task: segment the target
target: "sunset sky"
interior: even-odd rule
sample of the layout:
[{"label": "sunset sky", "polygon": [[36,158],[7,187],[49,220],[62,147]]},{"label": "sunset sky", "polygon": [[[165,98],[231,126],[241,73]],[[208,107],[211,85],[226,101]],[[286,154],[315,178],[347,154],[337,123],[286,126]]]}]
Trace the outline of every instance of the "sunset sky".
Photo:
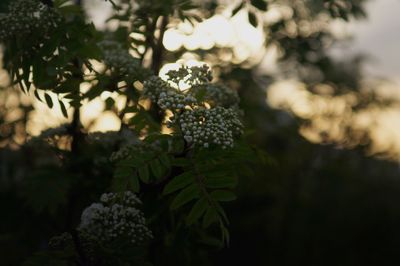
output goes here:
[{"label": "sunset sky", "polygon": [[[397,13],[400,9],[400,0],[370,0],[366,5],[368,18],[363,20],[346,23],[338,21],[341,26],[337,28],[343,35],[352,36],[352,40],[332,53],[339,58],[343,58],[360,53],[366,55],[369,60],[364,64],[365,76],[373,78],[383,77],[393,82],[392,86],[388,86],[391,94],[400,97],[400,54],[398,50],[400,46],[400,17]],[[247,14],[238,14],[232,21],[223,14],[206,21],[195,31],[197,37],[187,37],[182,41],[181,36],[177,36],[166,33],[166,37],[171,36],[170,40],[165,39],[164,44],[184,46],[189,51],[194,40],[201,41],[198,45],[205,46],[229,42],[237,51],[237,56],[252,57],[254,51],[258,54],[264,38],[259,31],[247,24]],[[286,107],[297,115],[309,115],[308,111],[314,113],[313,109],[322,110],[316,105],[321,103],[326,106],[325,99],[313,99],[310,103],[310,95],[302,89],[302,85],[295,82],[285,81],[269,88],[270,93],[269,102],[272,106],[285,108],[281,98],[290,103],[295,98],[294,106]],[[400,111],[397,108],[390,110],[390,114],[381,112],[375,113],[371,111],[368,115],[368,121],[380,120],[371,134],[379,147],[375,150],[396,150],[396,156],[400,156],[400,131],[393,125],[400,125]],[[82,111],[85,118],[82,122],[86,125],[91,124],[90,131],[98,131],[115,130],[119,128],[115,115],[109,112],[102,113],[103,103],[100,98],[85,105]],[[48,109],[46,105],[34,101],[37,115],[33,115],[28,130],[31,134],[36,135],[42,130],[66,121],[59,112]],[[111,11],[109,3],[96,0],[86,2],[88,11],[92,16],[97,27],[101,27]],[[261,67],[262,71],[267,71],[268,69]],[[309,133],[308,138],[312,141],[312,137]],[[270,61],[265,65],[271,67]],[[45,116],[53,119],[42,119]],[[372,130],[368,123],[367,129]],[[203,42],[208,38],[209,43]],[[162,74],[167,69],[162,69]],[[382,90],[382,85],[378,88]],[[329,101],[330,105],[334,104]]]},{"label": "sunset sky", "polygon": [[371,0],[366,4],[368,17],[366,20],[354,21],[347,27],[354,37],[350,50],[343,52],[352,53],[360,52],[365,54],[370,57],[371,61],[367,65],[366,72],[376,76],[380,76],[388,78],[400,85],[400,18],[399,14],[400,8],[400,0]]}]

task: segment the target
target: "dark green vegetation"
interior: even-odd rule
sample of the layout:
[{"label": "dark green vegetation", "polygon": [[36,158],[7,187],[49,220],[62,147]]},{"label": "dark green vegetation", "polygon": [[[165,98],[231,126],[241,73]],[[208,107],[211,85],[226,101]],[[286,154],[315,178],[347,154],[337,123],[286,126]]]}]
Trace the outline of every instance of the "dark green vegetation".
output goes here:
[{"label": "dark green vegetation", "polygon": [[[1,17],[0,40],[4,45],[3,67],[9,72],[16,86],[2,89],[7,94],[19,89],[33,94],[55,111],[71,118],[71,123],[45,131],[39,137],[27,138],[22,144],[15,136],[25,131],[32,106],[21,105],[24,116],[11,122],[7,120],[8,106],[0,106],[0,142],[9,144],[0,149],[0,204],[2,211],[0,233],[1,263],[7,265],[175,265],[398,265],[400,214],[398,204],[400,185],[398,164],[365,156],[370,136],[354,149],[339,148],[333,143],[321,145],[311,144],[298,134],[299,126],[308,123],[284,112],[271,109],[267,104],[264,88],[277,78],[272,75],[259,75],[247,67],[246,62],[235,64],[216,58],[215,67],[220,74],[213,81],[207,68],[182,68],[169,74],[170,84],[154,77],[164,63],[173,62],[181,57],[185,48],[172,52],[163,49],[162,36],[171,21],[188,19],[194,23],[217,12],[218,4],[209,0],[197,6],[195,1],[136,1],[137,5],[110,3],[115,9],[112,19],[119,23],[115,32],[100,31],[87,21],[79,5],[63,1],[43,1],[23,0],[9,11],[7,1],[0,3],[1,12],[13,12],[17,17]],[[335,39],[323,27],[312,33],[290,32],[288,22],[298,26],[302,21],[318,21],[319,15],[346,20],[365,16],[362,1],[315,0],[309,1],[259,0],[240,3],[232,11],[232,15],[241,10],[249,10],[248,22],[269,32],[269,42],[278,45],[284,52],[279,64],[289,78],[294,72],[312,93],[317,84],[331,84],[335,89],[333,95],[342,95],[351,91],[360,99],[351,109],[355,112],[371,104],[383,104],[371,94],[366,96],[360,89],[361,77],[357,60],[338,63],[329,56],[326,44]],[[132,245],[129,238],[111,236],[114,240],[103,242],[80,231],[81,212],[106,192],[115,192],[114,204],[122,204],[125,190],[136,192],[143,203],[140,207],[154,238]],[[80,124],[80,107],[83,102],[100,96],[105,91],[115,92],[129,99],[121,110],[111,97],[106,100],[106,109],[115,112],[122,121],[121,130],[114,132],[87,134]],[[292,7],[293,15],[271,25],[263,24],[259,15],[268,10],[273,3]],[[166,110],[175,115],[170,124],[174,135],[160,134]],[[227,48],[216,47],[212,49],[192,51],[202,58],[210,54],[218,55]],[[171,87],[171,83],[179,84],[182,79],[191,86],[188,91],[178,92]],[[18,16],[46,23],[16,24]],[[191,114],[202,126],[197,135],[193,133],[199,124],[187,125]],[[37,6],[44,10],[52,10],[45,16],[33,15]],[[79,87],[82,82],[92,82],[90,88],[83,93]],[[221,135],[209,136],[205,128],[221,130]],[[105,69],[98,70],[93,64],[94,60],[105,63]],[[141,103],[143,99],[152,100],[150,108]],[[349,128],[347,138],[356,138],[354,132]],[[49,92],[57,93],[58,103],[50,96]],[[134,56],[128,53],[128,48],[134,51]],[[217,126],[226,121],[222,129]]]}]

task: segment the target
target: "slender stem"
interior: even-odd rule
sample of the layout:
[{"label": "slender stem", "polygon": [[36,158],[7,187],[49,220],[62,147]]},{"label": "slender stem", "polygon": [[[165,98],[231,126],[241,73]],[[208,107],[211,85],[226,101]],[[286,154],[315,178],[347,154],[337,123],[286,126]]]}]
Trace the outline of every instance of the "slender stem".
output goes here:
[{"label": "slender stem", "polygon": [[216,209],[215,203],[210,196],[206,188],[205,187],[204,181],[205,179],[204,175],[202,175],[197,166],[195,162],[191,156],[189,158],[194,170],[197,183],[201,191],[205,197],[210,206],[214,207]]},{"label": "slender stem", "polygon": [[72,138],[71,149],[72,153],[74,154],[78,153],[79,147],[81,141],[81,137],[82,133],[80,130],[81,129],[80,120],[80,109],[79,107],[75,107],[73,114],[73,119],[70,126],[70,130]]},{"label": "slender stem", "polygon": [[154,49],[155,45],[154,44],[154,35],[157,25],[157,23],[158,17],[155,17],[153,21],[148,23],[146,26],[146,38],[145,43],[146,41],[145,49],[142,55],[141,54],[140,62],[143,63],[145,55],[149,49],[150,48]]},{"label": "slender stem", "polygon": [[[78,104],[75,103],[73,114],[72,122],[69,126],[69,133],[72,137],[71,148],[71,159],[68,171],[74,175],[79,175],[82,171],[77,162],[76,158],[79,158],[80,154],[82,150],[82,143],[84,139],[84,136],[81,130],[82,126],[80,120],[80,85],[74,88],[74,92],[79,100]],[[76,208],[77,194],[70,190],[68,197],[68,204],[66,210],[66,217],[65,226],[68,232],[74,227],[74,215]],[[83,75],[82,64],[78,58],[74,58],[71,63],[72,63],[75,69],[72,74],[74,78],[83,82],[84,78]],[[83,3],[79,1],[79,5]]]},{"label": "slender stem", "polygon": [[[71,150],[72,154],[77,155],[82,139],[81,125],[80,120],[80,103],[74,108],[73,119],[71,125],[71,129],[70,127],[72,137]],[[83,77],[82,64],[78,59],[74,59],[73,61],[73,65],[75,66],[78,71],[72,75],[76,78],[80,80],[83,81]],[[80,98],[80,89],[79,85],[76,89],[77,97]],[[76,5],[81,6],[82,6],[83,2],[82,0],[76,0]]]},{"label": "slender stem", "polygon": [[[152,47],[152,53],[151,68],[154,74],[158,75],[161,68],[163,62],[164,48],[163,43],[162,43],[165,31],[168,24],[168,18],[167,16],[163,16],[161,20],[161,24],[159,30],[159,34],[158,38],[155,43],[154,41]],[[161,123],[163,119],[163,115],[157,105],[153,104],[152,104],[150,109],[149,112],[156,122]],[[155,30],[152,34],[154,39]],[[157,18],[156,21],[158,20]]]}]

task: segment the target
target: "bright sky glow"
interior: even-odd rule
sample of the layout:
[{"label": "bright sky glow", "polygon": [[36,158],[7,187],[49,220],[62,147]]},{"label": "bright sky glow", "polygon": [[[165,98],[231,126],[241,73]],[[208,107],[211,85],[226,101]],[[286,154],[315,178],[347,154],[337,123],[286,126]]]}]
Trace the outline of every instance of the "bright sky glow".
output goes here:
[{"label": "bright sky glow", "polygon": [[[165,33],[163,43],[166,49],[170,51],[176,51],[182,48],[189,50],[178,62],[164,65],[160,72],[160,76],[165,79],[165,75],[169,70],[179,68],[181,64],[190,65],[204,64],[191,51],[198,49],[208,50],[214,47],[232,47],[233,54],[221,54],[219,58],[228,62],[239,63],[249,60],[260,64],[258,72],[269,73],[274,73],[278,71],[276,62],[282,52],[275,46],[264,47],[268,39],[260,28],[256,28],[248,24],[247,11],[241,11],[231,18],[223,12],[205,20],[193,27],[190,23],[186,22],[170,27]],[[371,73],[386,73],[391,77],[399,76],[400,60],[398,51],[400,35],[394,33],[400,32],[400,17],[395,15],[386,15],[386,12],[396,12],[400,7],[400,2],[393,0],[386,1],[371,1],[368,5],[369,21],[353,23],[349,26],[339,21],[332,23],[332,29],[338,37],[346,37],[355,34],[355,44],[349,52],[364,51],[379,59],[379,63],[375,69],[370,66],[367,70]],[[311,128],[302,128],[301,134],[313,142],[321,142],[321,132],[329,132],[331,138],[340,141],[344,136],[342,125],[350,121],[344,121],[344,114],[349,111],[347,106],[352,97],[345,98],[325,96],[316,96],[309,93],[302,84],[294,80],[288,80],[275,83],[268,89],[268,103],[274,107],[285,109],[300,117],[313,120]],[[371,153],[385,151],[400,157],[400,125],[400,111],[396,109],[386,110],[376,109],[370,109],[353,117],[350,122],[357,128],[369,131],[373,139]],[[109,96],[117,102],[118,109],[122,109],[125,101],[114,93],[104,92],[100,97],[84,104],[81,111],[82,123],[89,132],[98,131],[118,130],[120,125],[118,117],[110,111],[104,112],[104,102]],[[55,95],[51,95],[56,105],[50,111],[46,105],[31,98],[35,109],[30,118],[27,129],[29,134],[37,135],[44,129],[68,122],[62,115]],[[109,16],[109,3],[102,3],[87,1],[87,5],[97,27],[103,27],[105,18]],[[288,7],[271,5],[268,11],[262,17],[267,24],[271,24],[284,18],[290,18],[293,14],[293,10]],[[379,85],[382,95],[400,98],[398,86]],[[7,76],[4,71],[0,69],[0,81],[7,83]],[[322,117],[327,112],[332,113],[334,117],[327,120]],[[12,120],[18,118],[18,112],[16,111],[8,118]],[[178,88],[183,89],[187,88],[187,84],[180,84]],[[8,100],[10,107],[14,101],[11,95]],[[337,56],[348,54],[336,50]],[[303,25],[304,30],[310,31],[309,25]],[[87,84],[82,86],[82,92],[86,89]],[[23,97],[25,101],[29,97]],[[68,115],[72,115],[71,109]]]}]

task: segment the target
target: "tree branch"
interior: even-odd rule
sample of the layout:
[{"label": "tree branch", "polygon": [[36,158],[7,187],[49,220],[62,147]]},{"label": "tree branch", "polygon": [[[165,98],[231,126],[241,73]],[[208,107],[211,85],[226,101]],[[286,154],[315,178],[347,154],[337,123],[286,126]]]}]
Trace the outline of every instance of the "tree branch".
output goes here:
[{"label": "tree branch", "polygon": [[159,36],[156,43],[155,44],[153,49],[152,60],[152,64],[151,68],[156,76],[158,74],[162,65],[163,59],[164,48],[163,43],[163,39],[166,28],[168,24],[168,18],[167,16],[163,16],[161,21],[160,30]]}]

